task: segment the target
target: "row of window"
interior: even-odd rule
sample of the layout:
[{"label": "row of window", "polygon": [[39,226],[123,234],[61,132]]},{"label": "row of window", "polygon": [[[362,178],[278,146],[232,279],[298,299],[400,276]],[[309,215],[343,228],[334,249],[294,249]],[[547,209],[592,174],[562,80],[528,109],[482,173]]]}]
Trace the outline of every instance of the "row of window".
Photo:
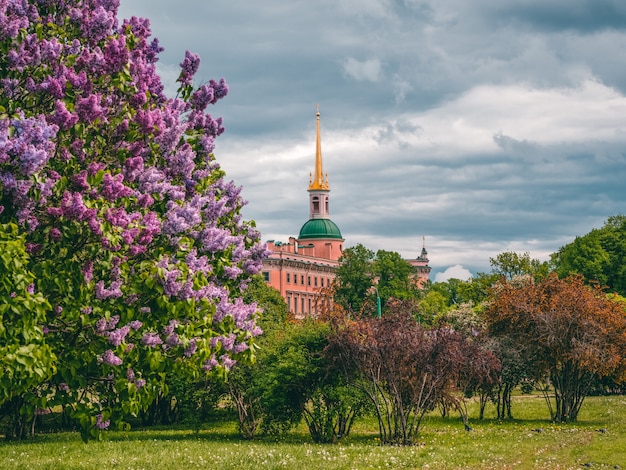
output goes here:
[{"label": "row of window", "polygon": [[[327,287],[331,281],[322,277],[312,276],[306,276],[306,282],[308,286],[312,286],[311,282],[313,278],[313,286],[318,288],[318,278],[319,280],[319,286],[324,287],[326,282]],[[292,277],[291,273],[286,273],[286,282],[291,284],[293,279],[293,284],[297,285],[299,280],[300,280],[299,284],[304,286],[305,282],[305,276],[303,275],[293,274],[293,278]]]},{"label": "row of window", "polygon": [[[310,286],[313,279],[313,286],[318,288],[318,281],[320,287],[322,287],[330,285],[330,280],[323,277],[311,276],[306,276],[306,285]],[[294,273],[292,278],[292,273],[286,273],[286,283],[292,283],[296,285],[305,285],[305,275],[299,275]],[[270,279],[270,273],[266,271],[263,272],[264,281],[269,283]]]},{"label": "row of window", "polygon": [[289,310],[296,314],[300,313],[304,314],[309,313],[313,313],[312,308],[313,306],[311,297],[306,298],[303,296],[299,298],[296,294],[293,299],[293,307],[292,304],[292,299],[291,295],[287,295],[287,305]]}]

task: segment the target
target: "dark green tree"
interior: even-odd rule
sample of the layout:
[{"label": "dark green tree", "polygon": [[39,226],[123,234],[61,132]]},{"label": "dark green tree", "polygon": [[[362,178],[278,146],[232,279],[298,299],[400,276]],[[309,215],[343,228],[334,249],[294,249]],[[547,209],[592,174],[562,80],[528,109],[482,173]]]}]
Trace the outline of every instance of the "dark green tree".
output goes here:
[{"label": "dark green tree", "polygon": [[528,252],[521,254],[514,252],[502,252],[494,258],[490,258],[490,262],[492,269],[492,273],[506,277],[509,281],[515,277],[528,275],[538,279],[546,277],[549,271],[548,263],[542,262],[536,259],[531,258]]},{"label": "dark green tree", "polygon": [[474,277],[467,281],[462,281],[459,285],[457,291],[458,304],[468,303],[477,306],[486,300],[489,294],[489,291],[492,286],[501,276],[494,273],[477,273]]},{"label": "dark green tree", "polygon": [[416,283],[413,278],[415,271],[413,267],[396,252],[382,250],[378,250],[371,266],[377,282],[376,288],[382,304],[383,313],[391,308],[390,300],[409,301],[416,300],[421,296],[420,291]]},{"label": "dark green tree", "polygon": [[374,284],[374,275],[372,269],[372,263],[375,253],[361,244],[355,246],[345,249],[340,259],[340,265],[337,270],[336,275],[336,283],[334,296],[334,300],[344,307],[347,312],[358,313],[362,310],[364,305],[371,296],[371,290]]},{"label": "dark green tree", "polygon": [[626,295],[626,216],[622,215],[611,216],[602,228],[593,230],[582,237],[578,237],[571,243],[560,248],[551,258],[551,262],[556,272],[562,277],[575,273],[583,275],[587,281],[594,281],[622,295]]}]

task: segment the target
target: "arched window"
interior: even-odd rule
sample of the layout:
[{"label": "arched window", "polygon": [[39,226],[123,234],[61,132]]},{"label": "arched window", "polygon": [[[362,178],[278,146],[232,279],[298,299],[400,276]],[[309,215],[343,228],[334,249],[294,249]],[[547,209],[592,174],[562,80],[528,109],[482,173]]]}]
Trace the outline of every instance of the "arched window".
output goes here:
[{"label": "arched window", "polygon": [[312,211],[318,213],[320,209],[320,203],[319,198],[318,196],[314,196],[312,199]]}]

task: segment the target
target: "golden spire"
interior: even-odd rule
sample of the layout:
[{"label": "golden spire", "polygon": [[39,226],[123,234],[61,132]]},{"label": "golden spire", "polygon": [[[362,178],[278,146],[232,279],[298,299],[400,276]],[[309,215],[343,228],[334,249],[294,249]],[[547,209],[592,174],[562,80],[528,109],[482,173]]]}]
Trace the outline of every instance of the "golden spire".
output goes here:
[{"label": "golden spire", "polygon": [[324,180],[324,176],[322,164],[321,139],[320,124],[320,118],[319,105],[317,105],[316,118],[316,149],[315,172],[313,177],[310,182],[309,190],[329,190],[328,175]]}]

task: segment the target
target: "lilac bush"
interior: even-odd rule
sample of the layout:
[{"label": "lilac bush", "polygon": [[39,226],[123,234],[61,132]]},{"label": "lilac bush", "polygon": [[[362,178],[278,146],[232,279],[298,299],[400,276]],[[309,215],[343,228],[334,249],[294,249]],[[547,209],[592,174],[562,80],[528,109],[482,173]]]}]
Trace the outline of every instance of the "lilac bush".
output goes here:
[{"label": "lilac bush", "polygon": [[60,403],[80,420],[85,436],[97,437],[103,428],[124,423],[124,417],[145,407],[165,384],[166,377],[182,369],[223,375],[237,360],[248,360],[255,349],[251,347],[260,330],[255,323],[257,307],[240,299],[251,276],[259,272],[266,250],[252,222],[243,221],[240,212],[244,204],[238,187],[227,181],[213,155],[215,140],[224,130],[221,118],[214,119],[205,109],[227,95],[229,89],[224,79],[193,86],[201,58],[188,51],[182,60],[177,97],[167,98],[155,67],[161,47],[151,36],[148,19],[133,18],[119,22],[117,16],[119,0],[0,0],[0,224],[15,223],[24,237],[35,287],[52,306],[42,326],[46,343],[54,351],[56,374],[30,391],[40,408]]}]

